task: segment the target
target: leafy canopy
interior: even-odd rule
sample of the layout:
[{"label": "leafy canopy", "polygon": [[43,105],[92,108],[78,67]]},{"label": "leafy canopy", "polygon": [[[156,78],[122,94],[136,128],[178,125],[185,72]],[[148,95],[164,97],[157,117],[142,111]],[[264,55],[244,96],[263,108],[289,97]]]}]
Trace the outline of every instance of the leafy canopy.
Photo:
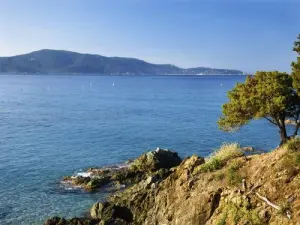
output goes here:
[{"label": "leafy canopy", "polygon": [[252,77],[248,76],[245,83],[238,83],[233,90],[228,92],[229,102],[223,105],[223,115],[218,122],[220,128],[225,131],[233,131],[238,129],[243,125],[247,124],[250,120],[264,118],[277,125],[281,124],[287,114],[289,114],[291,110],[293,94],[292,81],[291,77],[286,73],[282,73],[277,71],[269,72],[259,71]]}]

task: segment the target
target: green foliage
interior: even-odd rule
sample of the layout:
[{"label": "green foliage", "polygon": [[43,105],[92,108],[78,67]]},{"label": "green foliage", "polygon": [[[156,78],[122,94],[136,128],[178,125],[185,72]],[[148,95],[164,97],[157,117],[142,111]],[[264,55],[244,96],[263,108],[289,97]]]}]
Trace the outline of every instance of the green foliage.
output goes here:
[{"label": "green foliage", "polygon": [[285,145],[286,148],[291,151],[296,152],[300,152],[300,138],[296,137],[297,138],[293,138],[288,141]]},{"label": "green foliage", "polygon": [[223,167],[223,163],[220,159],[214,158],[209,159],[206,163],[205,163],[200,166],[200,171],[203,172],[208,172],[217,170]]},{"label": "green foliage", "polygon": [[[249,210],[243,207],[239,207],[233,204],[229,204],[227,207],[228,216],[229,216],[233,218],[233,220],[231,224],[236,224],[234,225],[243,224],[260,225],[264,224],[260,218],[259,219],[258,213],[254,210],[249,209]],[[245,223],[246,222],[248,223]]]},{"label": "green foliage", "polygon": [[298,152],[288,151],[283,157],[280,163],[279,167],[280,171],[285,171],[285,172],[288,177],[292,177],[298,174],[300,170],[300,152]]},{"label": "green foliage", "polygon": [[232,163],[231,163],[226,172],[226,179],[229,185],[238,185],[242,183],[242,178],[238,171],[242,166],[242,163],[240,161],[236,161]]},{"label": "green foliage", "polygon": [[228,214],[227,216],[227,212],[223,213],[220,219],[217,223],[217,225],[226,225],[226,221]]},{"label": "green foliage", "polygon": [[212,153],[206,160],[206,162],[195,169],[195,173],[199,172],[207,172],[214,171],[220,169],[225,165],[227,161],[233,158],[239,157],[243,155],[243,151],[241,149],[239,144],[237,143],[225,143],[217,150]]},{"label": "green foliage", "polygon": [[220,160],[224,162],[234,158],[239,157],[244,155],[243,151],[241,149],[240,145],[237,143],[223,143],[220,148],[216,150],[211,154],[210,158],[215,158]]},{"label": "green foliage", "polygon": [[259,71],[252,77],[248,77],[244,83],[238,83],[233,90],[228,92],[229,102],[223,105],[223,115],[218,122],[220,128],[226,131],[235,130],[246,124],[253,119],[258,119],[266,117],[271,117],[274,121],[279,120],[281,115],[284,115],[289,107],[292,94],[292,81],[290,76],[286,73],[281,73],[277,71],[269,72]]}]

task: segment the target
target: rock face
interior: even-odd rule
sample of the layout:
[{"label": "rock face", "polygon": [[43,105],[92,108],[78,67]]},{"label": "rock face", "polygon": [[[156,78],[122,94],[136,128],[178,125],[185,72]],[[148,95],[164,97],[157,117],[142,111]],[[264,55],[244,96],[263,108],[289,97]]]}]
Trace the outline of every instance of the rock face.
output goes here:
[{"label": "rock face", "polygon": [[69,176],[65,177],[63,181],[71,183],[72,185],[79,186],[87,190],[92,190],[97,189],[109,184],[117,184],[118,186],[125,185],[131,185],[137,183],[153,173],[157,172],[161,169],[169,169],[180,164],[181,160],[177,153],[166,149],[159,149],[159,148],[154,151],[151,151],[143,154],[127,166],[120,168],[90,168],[87,172],[88,176]]},{"label": "rock face", "polygon": [[114,223],[112,222],[116,220],[119,222],[124,222],[121,224],[126,224],[132,222],[133,220],[133,216],[131,212],[128,208],[121,206],[119,206],[109,202],[106,202],[102,203],[98,203],[94,204],[90,211],[91,215],[92,218],[100,220],[103,224],[110,223]]},{"label": "rock face", "polygon": [[177,153],[175,152],[169,151],[171,150],[157,148],[155,151],[151,151],[141,155],[141,156],[132,162],[131,167],[134,171],[135,170],[146,172],[151,172],[156,171],[163,168],[167,169],[171,168],[180,164],[181,160]]},{"label": "rock face", "polygon": [[[300,152],[290,152],[283,148],[266,154],[245,156],[232,158],[220,167],[208,172],[197,169],[207,163],[204,158],[194,155],[179,162],[175,154],[159,150],[155,152],[147,153],[137,159],[130,168],[140,172],[144,171],[142,178],[135,184],[121,192],[116,193],[103,203],[95,203],[90,211],[91,218],[73,218],[79,224],[91,224],[95,222],[100,225],[115,225],[120,224],[127,225],[154,225],[158,224],[173,225],[225,225],[268,224],[273,225],[284,224],[288,225],[300,224]],[[68,224],[73,225],[70,220],[59,218],[53,218],[44,223],[48,225],[57,224]],[[272,208],[263,198],[278,206],[279,210]],[[173,159],[173,163],[164,161],[166,155]],[[175,163],[179,166],[172,167]]]},{"label": "rock face", "polygon": [[[190,179],[194,168],[204,163],[204,159],[193,155],[192,157],[185,159],[179,166],[175,168],[167,178],[154,182],[150,185],[147,185],[150,180],[143,181],[119,194],[113,195],[110,200],[114,203],[119,205],[123,205],[129,208],[133,214],[133,224],[164,224],[166,220],[160,220],[160,217],[165,216],[170,220],[171,207],[166,207],[168,203],[172,205],[175,202],[170,202],[178,197],[178,202],[182,202],[182,198],[186,199],[188,194],[185,196],[180,196],[189,191],[192,184],[189,179]],[[175,211],[181,210],[178,205],[174,204]]]}]

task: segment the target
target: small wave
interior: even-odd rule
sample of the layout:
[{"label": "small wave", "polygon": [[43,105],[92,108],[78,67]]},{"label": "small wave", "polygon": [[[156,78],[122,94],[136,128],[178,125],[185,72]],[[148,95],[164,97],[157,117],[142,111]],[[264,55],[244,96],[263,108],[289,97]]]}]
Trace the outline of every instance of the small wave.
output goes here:
[{"label": "small wave", "polygon": [[93,177],[93,175],[100,171],[112,171],[124,169],[128,168],[130,164],[128,163],[120,163],[122,164],[117,164],[109,165],[101,167],[93,167],[88,170],[90,171],[85,171],[85,172],[81,170],[75,172],[72,176],[72,178],[75,178],[80,176],[83,177]]},{"label": "small wave", "polygon": [[75,177],[79,176],[84,177],[91,177],[92,173],[90,172],[77,172],[76,174],[75,172]]}]

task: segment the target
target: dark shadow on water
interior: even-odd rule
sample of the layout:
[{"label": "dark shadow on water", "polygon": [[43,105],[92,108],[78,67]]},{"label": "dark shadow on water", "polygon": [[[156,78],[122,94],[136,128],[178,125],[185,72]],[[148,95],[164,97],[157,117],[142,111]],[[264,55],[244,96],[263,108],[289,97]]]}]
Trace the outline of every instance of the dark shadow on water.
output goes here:
[{"label": "dark shadow on water", "polygon": [[12,212],[12,207],[10,206],[1,206],[0,204],[0,220],[3,219]]}]

